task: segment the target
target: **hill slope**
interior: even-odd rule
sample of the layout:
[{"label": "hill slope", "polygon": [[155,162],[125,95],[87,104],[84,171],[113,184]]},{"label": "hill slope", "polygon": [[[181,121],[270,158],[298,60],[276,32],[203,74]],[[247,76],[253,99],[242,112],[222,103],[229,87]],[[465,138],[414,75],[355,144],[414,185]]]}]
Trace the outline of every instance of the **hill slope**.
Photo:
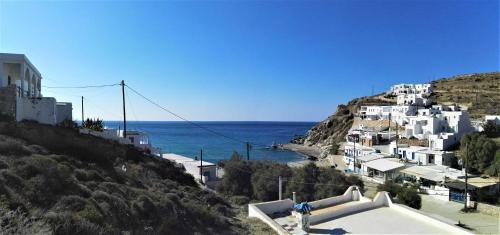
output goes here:
[{"label": "hill slope", "polygon": [[208,234],[213,233],[240,234],[243,230],[228,216],[232,216],[231,208],[223,199],[198,187],[193,178],[174,166],[172,162],[144,154],[131,147],[91,136],[80,135],[77,130],[46,126],[30,123],[0,123],[0,230],[9,234],[53,233],[58,234],[113,234],[127,232],[134,234],[191,234],[195,233]]},{"label": "hill slope", "polygon": [[345,136],[352,125],[354,121],[354,115],[361,106],[366,105],[392,105],[396,103],[392,100],[384,98],[383,94],[373,96],[358,98],[352,100],[346,105],[339,105],[335,113],[327,118],[327,119],[319,123],[308,132],[303,142],[306,145],[321,145],[319,146],[327,145],[333,142],[337,143],[344,141]]},{"label": "hill slope", "polygon": [[[500,72],[488,73],[466,75],[462,75],[449,78],[445,78],[431,82],[434,90],[429,99],[435,103],[442,104],[449,104],[456,103],[462,106],[467,106],[472,118],[482,118],[485,114],[496,115],[500,115]],[[382,94],[376,96],[357,98],[352,100],[346,105],[339,105],[336,112],[332,115],[312,128],[301,142],[306,145],[315,145],[324,146],[334,142],[339,142],[344,141],[345,136],[352,125],[354,121],[354,115],[361,105],[387,105],[395,104],[395,100],[387,99]]]},{"label": "hill slope", "polygon": [[432,82],[434,91],[430,98],[431,101],[440,104],[451,104],[455,103],[464,106],[468,106],[468,111],[472,118],[476,119],[484,117],[484,115],[500,115],[500,72],[495,72],[493,73],[483,73],[477,74],[461,75],[449,78],[445,78],[438,80]]}]

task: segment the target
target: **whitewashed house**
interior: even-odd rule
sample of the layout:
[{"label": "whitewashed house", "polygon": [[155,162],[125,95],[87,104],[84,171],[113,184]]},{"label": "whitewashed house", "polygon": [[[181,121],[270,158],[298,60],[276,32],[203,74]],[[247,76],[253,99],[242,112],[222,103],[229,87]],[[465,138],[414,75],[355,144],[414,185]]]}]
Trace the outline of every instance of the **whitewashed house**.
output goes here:
[{"label": "whitewashed house", "polygon": [[217,181],[217,166],[211,162],[203,161],[198,160],[187,157],[181,155],[170,153],[165,153],[167,154],[162,154],[162,158],[167,159],[174,162],[179,166],[185,167],[186,173],[192,175],[195,179],[199,180],[201,179],[203,183],[208,185],[209,187],[213,187]]},{"label": "whitewashed house", "polygon": [[409,146],[405,144],[398,144],[398,148],[396,149],[395,141],[390,143],[391,154],[395,155],[396,150],[401,157],[401,158],[407,162],[416,164],[421,165],[441,165],[450,166],[455,156],[452,152],[448,151],[434,150],[428,147],[414,146]]},{"label": "whitewashed house", "polygon": [[[354,161],[355,157],[357,162],[359,163],[358,159],[363,156],[367,156],[371,154],[372,153],[376,153],[376,150],[370,147],[363,146],[358,143],[354,144],[353,142],[347,142],[344,146],[344,161],[346,164],[346,168],[352,171],[354,171]],[[356,169],[356,171],[359,171],[359,165]]]},{"label": "whitewashed house", "polygon": [[432,92],[432,88],[431,84],[399,84],[397,85],[391,86],[390,90],[386,93],[388,94],[397,96],[397,105],[404,105],[425,106],[430,105],[430,101],[425,97]]},{"label": "whitewashed house", "polygon": [[12,119],[17,121],[28,120],[36,121],[40,123],[54,125],[66,120],[72,120],[72,107],[71,103],[58,103],[55,98],[49,97],[43,97],[41,91],[41,84],[42,78],[41,74],[38,70],[29,60],[25,55],[21,54],[0,53],[0,114],[7,116]]},{"label": "whitewashed house", "polygon": [[393,85],[387,93],[390,94],[396,95],[405,94],[428,94],[432,92],[432,85],[430,84],[396,84],[398,85]]},{"label": "whitewashed house", "polygon": [[150,137],[147,133],[139,131],[133,130],[126,130],[126,139],[123,130],[120,130],[104,128],[102,131],[96,131],[85,128],[80,129],[80,133],[87,134],[107,139],[116,141],[122,144],[132,145],[137,148],[143,151],[154,153],[157,151],[152,145]]}]

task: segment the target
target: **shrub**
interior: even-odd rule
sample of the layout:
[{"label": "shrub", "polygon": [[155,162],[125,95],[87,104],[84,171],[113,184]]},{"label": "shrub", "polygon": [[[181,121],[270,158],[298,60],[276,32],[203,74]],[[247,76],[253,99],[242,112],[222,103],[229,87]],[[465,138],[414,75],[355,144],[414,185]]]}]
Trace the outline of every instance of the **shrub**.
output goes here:
[{"label": "shrub", "polygon": [[250,201],[250,199],[246,196],[233,196],[229,198],[229,199],[232,204],[239,205],[244,205],[249,203]]},{"label": "shrub", "polygon": [[46,223],[43,219],[30,216],[26,213],[19,209],[13,210],[5,210],[0,208],[0,230],[2,234],[50,234],[51,229],[48,223]]},{"label": "shrub", "polygon": [[[254,198],[261,201],[266,201],[277,200],[279,194],[278,190],[279,184],[279,176],[282,176],[283,180],[287,178],[292,176],[292,171],[288,165],[271,162],[263,162],[260,164],[255,164],[252,167],[255,172],[252,174],[251,183],[252,189],[254,193]],[[283,193],[286,189],[286,185],[283,181]]]},{"label": "shrub", "polygon": [[75,212],[78,211],[83,210],[86,205],[88,202],[87,200],[75,195],[70,195],[68,196],[64,196],[61,198],[59,200],[55,205],[53,209],[57,211],[71,211]]},{"label": "shrub", "polygon": [[405,187],[398,193],[397,197],[398,199],[401,203],[406,205],[415,209],[420,209],[421,207],[421,197],[418,193],[416,189],[409,187]]},{"label": "shrub", "polygon": [[[476,173],[483,173],[487,168],[491,166],[495,157],[495,153],[498,148],[495,142],[484,135],[476,133],[470,133],[472,134],[467,134],[462,137],[460,147],[461,152],[460,156],[463,160],[467,162],[467,168],[469,172]],[[469,149],[466,152],[466,146]]]},{"label": "shrub", "polygon": [[392,198],[396,197],[399,192],[401,191],[402,187],[402,186],[391,181],[386,181],[385,183],[377,186],[377,192],[381,191],[385,191],[389,193],[389,194]]},{"label": "shrub", "polygon": [[232,155],[231,159],[224,162],[224,176],[217,186],[217,191],[223,194],[228,195],[242,195],[250,197],[252,196],[252,191],[251,182],[252,170],[248,162],[244,161],[241,155],[236,152]]},{"label": "shrub", "polygon": [[491,138],[499,137],[500,135],[500,125],[497,125],[495,121],[493,120],[489,120],[482,125],[483,129],[483,133],[487,136]]},{"label": "shrub", "polygon": [[87,118],[82,124],[82,127],[92,130],[97,131],[103,131],[104,127],[103,120],[99,119],[100,118],[94,119]]},{"label": "shrub", "polygon": [[10,155],[21,156],[27,156],[31,154],[30,150],[24,146],[24,144],[20,141],[15,140],[1,136],[0,137],[0,154],[10,156]]},{"label": "shrub", "polygon": [[93,223],[100,224],[102,224],[104,220],[104,218],[100,211],[96,208],[96,206],[91,203],[87,203],[82,210],[79,211],[76,215],[80,217]]},{"label": "shrub", "polygon": [[384,184],[377,186],[377,191],[387,191],[392,198],[397,197],[400,203],[404,204],[410,207],[417,209],[421,209],[421,198],[418,194],[418,185],[408,184],[402,186],[398,184],[391,181],[386,181]]}]

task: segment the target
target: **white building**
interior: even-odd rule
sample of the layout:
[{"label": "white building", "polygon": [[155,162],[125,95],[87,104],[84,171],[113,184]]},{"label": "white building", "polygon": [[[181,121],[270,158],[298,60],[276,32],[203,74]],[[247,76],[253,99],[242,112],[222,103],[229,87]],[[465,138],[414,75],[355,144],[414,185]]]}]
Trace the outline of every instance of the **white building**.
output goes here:
[{"label": "white building", "polygon": [[42,76],[35,66],[31,63],[25,55],[21,54],[0,53],[0,114],[7,116],[12,119],[17,121],[28,120],[36,121],[40,123],[54,125],[65,120],[72,120],[72,108],[71,103],[57,103],[55,98],[49,97],[43,97],[41,91],[41,84]]},{"label": "white building", "polygon": [[[347,142],[344,146],[344,161],[346,164],[346,168],[352,171],[354,171],[354,160],[356,157],[356,162],[360,163],[358,158],[363,156],[367,156],[373,153],[376,153],[376,150],[370,147],[363,146],[358,143],[354,144],[353,142]],[[358,164],[356,171],[357,172],[358,172],[360,168]]]},{"label": "white building", "polygon": [[426,95],[420,94],[401,94],[397,96],[397,104],[400,105],[407,105],[422,106],[426,106],[430,104],[430,102],[427,98],[423,97]]},{"label": "white building", "polygon": [[428,147],[414,146],[409,146],[405,144],[398,144],[398,148],[396,149],[395,141],[390,143],[391,154],[395,155],[396,150],[403,160],[420,165],[440,165],[451,166],[454,156],[453,152],[437,150],[434,150]]},{"label": "white building", "polygon": [[430,101],[426,97],[432,92],[432,88],[431,84],[399,84],[391,87],[387,93],[393,95],[397,96],[397,104],[400,105],[426,106],[430,104]]},{"label": "white building", "polygon": [[360,117],[364,119],[373,120],[387,120],[389,119],[389,115],[391,112],[391,106],[361,106],[359,112]]},{"label": "white building", "polygon": [[[174,162],[180,166],[184,167],[187,173],[192,175],[196,179],[200,180],[202,174],[203,177],[202,182],[206,184],[211,187],[213,187],[217,181],[217,166],[214,164],[209,162],[197,160],[187,157],[176,154],[170,153],[162,154],[162,158],[170,160]],[[200,171],[201,168],[201,173]]]},{"label": "white building", "polygon": [[395,122],[402,126],[409,122],[409,121],[408,117],[416,115],[418,111],[418,107],[417,106],[407,105],[397,105],[395,106],[391,106],[391,121]]},{"label": "white building", "polygon": [[405,125],[405,131],[403,134],[404,137],[409,138],[428,139],[430,148],[438,150],[446,150],[459,143],[460,140],[464,134],[472,132],[474,130],[471,124],[468,112],[464,111],[437,111],[433,109],[424,109],[419,110],[419,114],[424,116],[409,117],[409,123]]},{"label": "white building", "polygon": [[101,131],[96,131],[85,128],[81,128],[79,131],[83,134],[87,134],[107,139],[116,141],[122,144],[132,145],[137,148],[144,151],[151,153],[156,153],[157,151],[152,145],[150,138],[148,134],[144,132],[133,130],[126,130],[126,138],[124,138],[124,134],[123,130],[110,129],[106,128]]},{"label": "white building", "polygon": [[398,85],[393,85],[387,93],[395,95],[408,94],[428,94],[432,92],[432,85],[430,84],[396,84]]}]

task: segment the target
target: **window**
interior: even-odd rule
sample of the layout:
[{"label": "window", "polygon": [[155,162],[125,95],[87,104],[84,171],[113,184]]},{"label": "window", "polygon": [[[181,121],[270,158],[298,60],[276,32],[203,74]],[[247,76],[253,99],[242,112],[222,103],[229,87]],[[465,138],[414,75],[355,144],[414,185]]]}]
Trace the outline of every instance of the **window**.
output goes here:
[{"label": "window", "polygon": [[415,160],[415,152],[412,152],[412,160]]}]

